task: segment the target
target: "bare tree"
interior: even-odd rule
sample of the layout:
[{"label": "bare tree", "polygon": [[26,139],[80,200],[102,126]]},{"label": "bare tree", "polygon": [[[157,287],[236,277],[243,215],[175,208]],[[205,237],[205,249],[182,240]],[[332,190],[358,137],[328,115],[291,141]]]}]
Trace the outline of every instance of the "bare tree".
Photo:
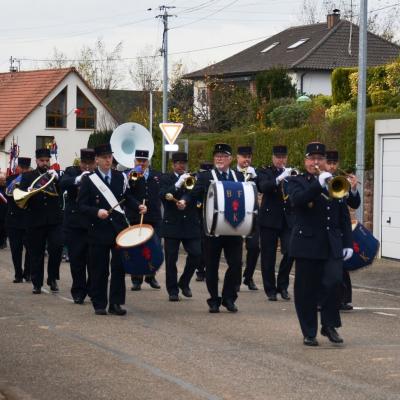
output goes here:
[{"label": "bare tree", "polygon": [[162,82],[161,73],[161,60],[159,56],[155,50],[150,46],[146,46],[138,55],[136,60],[134,64],[129,69],[129,73],[133,82],[138,89],[146,91],[154,91],[159,90]]},{"label": "bare tree", "polygon": [[69,66],[70,66],[70,61],[68,61],[68,56],[56,47],[54,47],[53,50],[53,54],[47,64],[47,68],[54,69],[65,68]]},{"label": "bare tree", "polygon": [[307,24],[313,24],[318,23],[320,14],[319,9],[319,5],[318,0],[303,0],[303,3],[300,10],[300,19],[302,23]]}]

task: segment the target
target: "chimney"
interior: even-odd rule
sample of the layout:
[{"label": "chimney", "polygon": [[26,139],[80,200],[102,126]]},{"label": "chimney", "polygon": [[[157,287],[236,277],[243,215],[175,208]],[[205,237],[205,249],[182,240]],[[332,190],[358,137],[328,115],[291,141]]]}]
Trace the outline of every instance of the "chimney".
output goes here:
[{"label": "chimney", "polygon": [[327,15],[327,25],[328,29],[332,29],[340,20],[340,10],[338,9],[334,9],[332,13]]}]

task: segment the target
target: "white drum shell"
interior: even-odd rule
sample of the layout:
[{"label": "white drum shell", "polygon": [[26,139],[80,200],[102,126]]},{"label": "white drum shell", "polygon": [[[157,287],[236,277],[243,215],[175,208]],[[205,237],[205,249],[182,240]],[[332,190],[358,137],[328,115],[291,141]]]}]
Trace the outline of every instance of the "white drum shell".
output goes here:
[{"label": "white drum shell", "polygon": [[154,233],[154,228],[150,225],[145,224],[140,227],[139,225],[130,226],[119,233],[116,239],[116,243],[119,247],[124,248],[128,248],[137,246],[147,241],[152,237]]},{"label": "white drum shell", "polygon": [[210,236],[249,236],[253,229],[254,219],[256,215],[258,206],[257,203],[257,193],[254,182],[237,182],[242,184],[245,201],[245,216],[242,222],[236,228],[229,224],[225,219],[224,213],[225,211],[225,201],[224,190],[222,181],[211,182],[209,187],[205,202],[204,213],[204,226],[206,234]]}]

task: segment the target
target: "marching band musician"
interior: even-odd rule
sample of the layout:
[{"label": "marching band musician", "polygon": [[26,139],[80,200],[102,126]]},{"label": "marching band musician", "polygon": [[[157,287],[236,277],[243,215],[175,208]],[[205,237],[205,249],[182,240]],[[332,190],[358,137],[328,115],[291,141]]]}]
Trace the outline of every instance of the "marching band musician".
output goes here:
[{"label": "marching band musician", "polygon": [[[350,275],[348,271],[343,269],[343,278],[341,294],[340,309],[344,311],[349,311],[353,309],[352,302],[352,287]],[[357,184],[358,184],[356,175],[351,174],[347,174],[347,179],[350,181],[351,189],[347,198],[347,205],[353,209],[358,209],[360,205],[361,201],[360,195],[358,191]],[[333,175],[337,174],[339,167],[339,154],[337,150],[327,151],[327,162],[326,171],[330,172]]]},{"label": "marching band musician", "polygon": [[[238,308],[235,304],[237,297],[237,278],[240,274],[242,259],[242,248],[243,240],[241,236],[206,236],[205,240],[206,252],[206,282],[210,297],[207,301],[210,313],[218,313],[221,304],[231,312],[237,312]],[[227,144],[216,144],[213,152],[214,162],[214,167],[212,170],[199,173],[197,181],[190,195],[186,195],[189,202],[191,198],[202,201],[208,190],[209,186],[212,180],[229,181],[244,181],[244,177],[242,173],[231,169],[230,165],[232,161],[232,148]],[[228,266],[224,280],[222,292],[222,299],[218,294],[218,273],[221,253],[223,249]]]},{"label": "marching band musician", "polygon": [[68,251],[72,280],[71,294],[75,304],[83,304],[86,296],[88,294],[89,282],[87,274],[88,270],[88,250],[89,246],[87,238],[88,220],[87,215],[84,215],[79,211],[77,199],[79,190],[83,177],[93,171],[95,167],[95,154],[93,149],[80,149],[80,162],[79,166],[71,166],[66,169],[60,181],[60,187],[62,192],[67,191],[65,206],[63,228],[65,236],[65,243],[68,247]]},{"label": "marching band musician", "polygon": [[44,278],[44,256],[47,242],[48,259],[47,282],[52,292],[58,292],[58,286],[56,281],[59,279],[59,270],[61,261],[63,245],[62,230],[62,216],[61,203],[58,192],[58,182],[59,176],[57,172],[49,169],[51,156],[49,149],[45,148],[35,150],[37,169],[24,173],[21,178],[20,189],[26,191],[32,191],[31,186],[35,179],[47,172],[50,176],[54,176],[54,181],[46,191],[41,191],[30,197],[27,203],[26,218],[28,251],[30,255],[31,277],[33,288],[33,294],[40,294]]},{"label": "marching band musician", "polygon": [[[262,200],[259,212],[259,219],[261,243],[261,269],[262,273],[264,290],[269,300],[272,301],[277,301],[277,293],[280,293],[282,299],[291,300],[288,293],[289,275],[293,264],[293,260],[289,255],[288,247],[292,224],[291,208],[287,198],[284,194],[283,186],[284,180],[287,180],[290,175],[290,169],[286,168],[287,158],[287,147],[284,145],[273,146],[272,162],[272,166],[258,169],[257,185],[259,192],[262,193]],[[275,268],[278,239],[280,239],[282,258],[279,267],[278,276],[276,280],[275,276]]]},{"label": "marching band musician", "polygon": [[[243,275],[243,284],[248,286],[249,290],[259,290],[254,282],[253,277],[260,252],[260,244],[259,246],[260,236],[258,223],[257,219],[255,229],[251,237],[246,237],[245,243],[247,252],[246,257],[246,266]],[[255,169],[251,166],[252,156],[252,146],[239,146],[237,150],[237,170],[243,173],[246,181],[255,181],[257,176]],[[240,288],[240,282],[239,284],[239,290]]]},{"label": "marching band musician", "polygon": [[[6,227],[9,240],[12,257],[15,273],[14,283],[21,283],[24,278],[27,282],[31,280],[30,273],[30,258],[27,245],[27,238],[25,217],[27,211],[17,206],[12,195],[14,188],[19,186],[23,173],[30,171],[31,158],[23,157],[18,157],[18,168],[20,173],[11,175],[7,179],[7,191],[9,195],[7,197],[7,206]],[[22,267],[23,248],[25,247],[24,270]]]},{"label": "marching band musician", "polygon": [[7,209],[6,184],[6,174],[0,171],[0,249],[3,249],[7,247],[7,240],[6,221]]},{"label": "marching band musician", "polygon": [[[116,247],[115,239],[118,233],[128,226],[126,217],[119,203],[125,198],[125,206],[137,210],[139,214],[147,211],[146,206],[141,204],[128,193],[125,174],[112,169],[112,152],[110,144],[103,144],[95,147],[95,159],[97,166],[94,172],[83,177],[78,196],[79,211],[89,219],[88,231],[89,253],[90,296],[96,315],[106,315],[108,303],[108,313],[121,316],[126,314],[126,310],[121,307],[125,302],[125,272],[122,265],[121,253]],[[110,258],[111,251],[111,274],[110,287],[108,299],[108,282]]]},{"label": "marching band musician", "polygon": [[343,339],[339,335],[336,329],[341,325],[337,292],[342,280],[342,262],[352,256],[352,246],[351,227],[349,211],[344,199],[331,198],[327,189],[328,180],[332,178],[332,174],[325,171],[326,158],[325,145],[318,142],[314,142],[307,145],[304,163],[306,171],[305,173],[291,178],[288,183],[288,192],[295,216],[295,223],[292,231],[290,245],[290,255],[296,259],[295,284],[294,289],[296,311],[304,338],[303,343],[308,346],[318,346],[317,337],[318,321],[317,302],[321,301],[321,334],[334,343],[342,343]]},{"label": "marching band musician", "polygon": [[[186,192],[185,185],[185,179],[194,179],[190,174],[186,173],[187,169],[188,158],[187,153],[181,152],[174,152],[172,155],[172,164],[173,172],[162,176],[160,184],[160,197],[163,203],[164,209],[164,213],[161,228],[161,235],[164,239],[164,247],[166,264],[166,285],[169,296],[169,301],[179,301],[179,289],[181,289],[182,295],[186,297],[192,297],[192,293],[189,285],[196,268],[199,264],[201,255],[200,228],[200,223],[195,200],[187,203],[181,199]],[[177,268],[176,264],[178,259],[179,249],[181,242],[187,254],[184,270],[178,281],[177,278]]]},{"label": "marching band musician", "polygon": [[[161,214],[161,201],[159,197],[160,183],[161,173],[149,167],[149,151],[138,149],[135,152],[135,167],[141,171],[137,179],[129,179],[129,191],[141,204],[144,200],[147,207],[147,212],[145,213],[143,223],[151,225],[154,229],[155,233],[159,236],[160,232]],[[132,275],[132,291],[136,291],[141,290],[141,286],[143,282],[143,276]],[[131,224],[138,224],[140,221],[140,214],[128,209],[127,216]],[[149,284],[153,289],[160,289],[160,286],[154,274],[145,277],[145,282]]]}]

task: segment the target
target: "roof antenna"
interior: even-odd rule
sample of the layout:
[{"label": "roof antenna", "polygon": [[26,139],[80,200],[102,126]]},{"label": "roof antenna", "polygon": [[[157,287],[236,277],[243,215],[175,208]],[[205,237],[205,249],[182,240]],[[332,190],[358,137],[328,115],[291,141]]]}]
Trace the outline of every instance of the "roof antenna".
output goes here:
[{"label": "roof antenna", "polygon": [[19,72],[20,70],[20,60],[13,58],[13,56],[11,56],[10,59],[10,64],[9,71],[12,72]]},{"label": "roof antenna", "polygon": [[353,21],[353,1],[351,0],[350,3],[350,30],[349,35],[348,52],[349,56],[353,55],[352,54],[352,39]]}]

